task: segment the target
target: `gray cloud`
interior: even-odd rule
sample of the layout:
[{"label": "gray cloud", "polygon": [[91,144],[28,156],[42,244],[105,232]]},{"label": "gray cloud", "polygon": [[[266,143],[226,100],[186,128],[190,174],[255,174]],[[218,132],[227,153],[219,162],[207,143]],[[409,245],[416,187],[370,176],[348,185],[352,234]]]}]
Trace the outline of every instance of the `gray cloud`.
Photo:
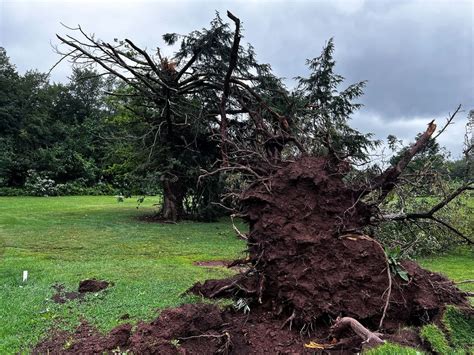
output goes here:
[{"label": "gray cloud", "polygon": [[[468,110],[474,107],[473,42],[473,3],[469,1],[388,1],[341,0],[323,1],[166,1],[130,1],[126,2],[106,1],[0,1],[0,42],[20,71],[35,68],[45,72],[58,58],[49,45],[56,42],[54,33],[66,33],[60,22],[73,26],[79,24],[89,32],[95,32],[99,38],[108,39],[129,37],[141,45],[151,48],[162,45],[161,34],[168,32],[184,33],[206,26],[217,10],[223,14],[229,9],[239,16],[244,24],[246,40],[253,44],[261,61],[271,63],[277,74],[287,78],[290,85],[292,77],[306,74],[305,59],[317,56],[328,38],[335,37],[337,70],[347,78],[347,84],[362,80],[369,80],[363,101],[364,107],[353,119],[353,124],[362,131],[375,133],[381,139],[391,133],[407,140],[413,137],[432,118],[442,119],[460,103]],[[457,157],[461,150],[466,112],[441,140]],[[52,80],[64,81],[69,73],[69,67],[64,63],[52,73]]]}]

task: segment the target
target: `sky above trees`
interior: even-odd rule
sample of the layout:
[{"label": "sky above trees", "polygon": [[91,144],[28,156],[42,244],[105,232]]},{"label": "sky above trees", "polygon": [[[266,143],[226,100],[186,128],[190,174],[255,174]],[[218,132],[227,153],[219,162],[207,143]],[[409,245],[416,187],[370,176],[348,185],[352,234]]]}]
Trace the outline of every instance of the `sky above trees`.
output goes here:
[{"label": "sky above trees", "polygon": [[[20,72],[35,68],[45,73],[59,59],[50,45],[58,43],[54,34],[67,32],[60,22],[72,27],[79,24],[89,33],[95,33],[99,38],[110,41],[116,38],[130,38],[140,45],[153,49],[156,45],[163,46],[162,34],[169,32],[186,33],[197,28],[206,27],[216,11],[223,13],[229,9],[243,20],[245,42],[250,42],[255,48],[260,61],[270,63],[278,75],[288,78],[287,85],[293,85],[292,77],[306,74],[305,60],[317,56],[328,39],[334,37],[336,49],[337,71],[346,77],[348,82],[369,80],[361,102],[366,106],[353,117],[352,125],[364,132],[374,132],[378,138],[384,138],[390,133],[409,141],[416,132],[422,131],[431,119],[443,120],[460,103],[466,112],[460,114],[455,125],[442,137],[440,143],[448,147],[456,158],[460,155],[467,111],[474,108],[473,39],[473,17],[474,9],[472,1],[378,1],[348,0],[326,1],[171,1],[50,1],[0,0],[0,46],[5,47],[9,56]],[[52,72],[52,80],[64,82],[71,71],[65,62]]]}]

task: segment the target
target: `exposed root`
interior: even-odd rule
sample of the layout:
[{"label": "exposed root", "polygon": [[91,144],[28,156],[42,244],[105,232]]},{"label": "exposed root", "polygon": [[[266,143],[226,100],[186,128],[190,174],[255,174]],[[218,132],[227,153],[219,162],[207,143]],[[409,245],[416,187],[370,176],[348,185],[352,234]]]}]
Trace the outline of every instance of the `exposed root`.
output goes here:
[{"label": "exposed root", "polygon": [[227,354],[229,353],[231,349],[233,344],[232,343],[230,334],[227,332],[226,331],[223,335],[225,336],[225,341],[221,347],[217,350],[217,353]]},{"label": "exposed root", "polygon": [[454,283],[457,284],[463,284],[470,283],[474,283],[474,279],[470,279],[472,280],[464,280],[456,282]]},{"label": "exposed root", "polygon": [[294,320],[296,315],[295,311],[293,311],[290,317],[285,321],[281,327],[282,330],[289,322],[289,328],[291,331],[293,320]]},{"label": "exposed root", "polygon": [[379,330],[382,329],[384,319],[385,319],[387,311],[390,301],[391,294],[392,288],[392,281],[390,269],[389,264],[387,259],[387,275],[389,284],[387,290],[387,296],[383,311],[379,324]]},{"label": "exposed root", "polygon": [[228,354],[230,350],[232,347],[232,343],[230,334],[227,331],[222,334],[204,334],[185,337],[180,337],[176,339],[181,340],[186,340],[204,338],[222,339],[224,338],[225,339],[223,343],[219,348],[216,353]]},{"label": "exposed root", "polygon": [[363,344],[367,344],[372,346],[384,343],[384,340],[381,339],[382,334],[377,332],[373,332],[369,330],[365,327],[359,322],[355,319],[350,317],[345,317],[341,318],[337,318],[335,324],[331,328],[331,332],[334,334],[338,334],[345,329],[349,327],[353,330],[355,334],[363,340]]},{"label": "exposed root", "polygon": [[238,279],[227,285],[225,285],[220,288],[214,292],[208,297],[210,298],[214,298],[222,292],[230,289],[236,287],[237,283],[238,283],[239,279]]},{"label": "exposed root", "polygon": [[237,235],[240,239],[246,240],[249,238],[237,228],[234,222],[235,213],[230,215],[231,218],[232,226]]}]

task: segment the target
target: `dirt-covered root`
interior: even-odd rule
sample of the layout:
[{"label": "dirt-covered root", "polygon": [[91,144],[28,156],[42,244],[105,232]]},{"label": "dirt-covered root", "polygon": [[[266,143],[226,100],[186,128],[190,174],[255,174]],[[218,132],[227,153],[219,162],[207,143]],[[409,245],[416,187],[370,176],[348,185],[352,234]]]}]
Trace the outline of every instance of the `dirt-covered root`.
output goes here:
[{"label": "dirt-covered root", "polygon": [[257,297],[258,287],[258,276],[254,273],[247,272],[238,274],[226,279],[215,279],[207,280],[202,283],[199,282],[192,286],[187,292],[208,298],[237,298],[241,296],[244,297]]},{"label": "dirt-covered root", "polygon": [[[286,285],[270,298],[268,294],[270,286],[267,282],[263,303],[273,310],[283,324],[288,318],[287,327],[291,324],[301,327],[306,324],[317,323],[321,320],[334,319],[340,316],[353,317],[371,329],[378,329],[383,315],[386,309],[382,330],[391,332],[404,325],[419,325],[433,320],[441,313],[447,303],[466,307],[468,303],[464,295],[453,282],[439,274],[425,270],[413,261],[404,261],[401,265],[408,273],[409,281],[405,281],[396,275],[390,274],[391,282],[389,282],[385,255],[375,241],[364,236],[353,235],[329,240],[326,248],[316,249],[313,259],[302,265],[297,261],[293,266],[293,275],[300,275],[297,280],[288,279],[288,275],[282,275],[279,285]],[[258,294],[260,283],[258,273],[241,273],[228,279],[210,280],[195,285],[188,291],[208,298],[225,297],[237,299],[244,298],[253,300],[252,308],[259,307]],[[283,306],[277,302],[284,298],[287,312],[282,310]],[[322,256],[317,250],[323,250]],[[308,294],[314,295],[311,299]]]}]

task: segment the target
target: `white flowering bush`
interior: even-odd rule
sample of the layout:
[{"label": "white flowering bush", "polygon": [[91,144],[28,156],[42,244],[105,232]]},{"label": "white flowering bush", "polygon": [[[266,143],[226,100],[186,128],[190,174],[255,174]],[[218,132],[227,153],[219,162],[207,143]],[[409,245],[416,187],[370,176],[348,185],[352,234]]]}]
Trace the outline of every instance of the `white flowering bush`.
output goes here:
[{"label": "white flowering bush", "polygon": [[46,175],[41,175],[34,170],[28,170],[28,176],[25,182],[25,188],[29,194],[36,196],[54,196],[58,194],[58,187],[55,181]]}]

